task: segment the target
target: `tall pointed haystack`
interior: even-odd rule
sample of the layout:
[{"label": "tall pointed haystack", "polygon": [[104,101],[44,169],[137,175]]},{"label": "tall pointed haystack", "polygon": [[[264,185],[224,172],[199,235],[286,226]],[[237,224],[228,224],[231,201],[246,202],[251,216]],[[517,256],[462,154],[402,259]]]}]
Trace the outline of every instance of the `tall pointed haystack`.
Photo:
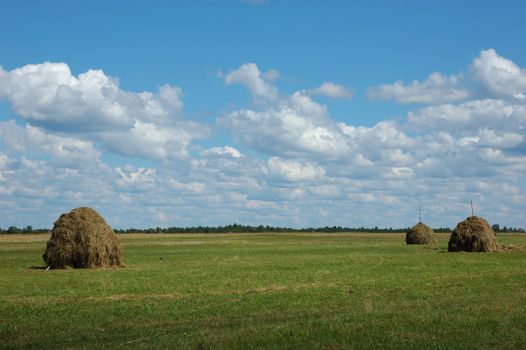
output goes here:
[{"label": "tall pointed haystack", "polygon": [[410,228],[406,234],[406,244],[435,244],[439,242],[432,228],[420,222],[411,228]]},{"label": "tall pointed haystack", "polygon": [[470,252],[493,252],[498,250],[495,233],[489,224],[485,219],[475,216],[470,216],[464,221],[458,223],[451,235],[448,245],[448,251],[451,252],[463,251]]},{"label": "tall pointed haystack", "polygon": [[54,224],[51,237],[47,244],[46,250],[43,256],[46,265],[52,268],[62,268],[66,267],[81,268],[116,266],[121,266],[122,250],[117,236],[111,228],[99,214],[95,210],[85,207],[73,209],[70,213],[62,214]]}]

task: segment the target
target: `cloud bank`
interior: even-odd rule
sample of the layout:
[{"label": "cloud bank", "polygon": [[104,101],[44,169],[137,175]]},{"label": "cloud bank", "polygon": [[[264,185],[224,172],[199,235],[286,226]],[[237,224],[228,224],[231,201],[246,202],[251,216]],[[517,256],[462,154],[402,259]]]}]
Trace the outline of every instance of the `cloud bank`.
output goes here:
[{"label": "cloud bank", "polygon": [[[354,125],[351,120],[335,120],[329,106],[317,100],[351,99],[354,90],[332,82],[324,81],[316,88],[306,88],[286,93],[277,88],[279,73],[276,69],[262,70],[254,63],[246,63],[219,74],[227,89],[236,84],[246,88],[252,99],[245,105],[218,112],[215,124],[196,123],[183,114],[184,94],[180,87],[164,84],[155,92],[134,92],[122,90],[117,79],[99,70],[90,70],[75,76],[66,63],[46,63],[24,66],[10,71],[0,70],[0,98],[11,107],[15,118],[0,122],[0,209],[6,213],[0,226],[28,223],[37,226],[49,226],[59,213],[80,205],[91,205],[101,211],[115,227],[138,227],[178,225],[213,225],[233,223],[266,224],[302,227],[331,225],[400,227],[414,224],[419,203],[424,206],[426,222],[438,226],[451,226],[470,213],[467,204],[473,198],[478,212],[495,223],[525,227],[523,212],[526,208],[526,74],[524,69],[490,49],[481,51],[462,73],[451,75],[435,72],[422,81],[388,83],[368,89],[370,99],[389,99],[402,104],[420,104],[401,119],[384,120],[372,125]],[[220,139],[209,138],[216,127],[229,136]]]}]

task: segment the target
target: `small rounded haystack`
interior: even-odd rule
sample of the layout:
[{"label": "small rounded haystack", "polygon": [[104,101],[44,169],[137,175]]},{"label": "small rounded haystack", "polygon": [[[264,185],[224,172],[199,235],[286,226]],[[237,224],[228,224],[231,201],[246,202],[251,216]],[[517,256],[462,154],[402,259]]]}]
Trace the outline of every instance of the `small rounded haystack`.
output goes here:
[{"label": "small rounded haystack", "polygon": [[435,244],[439,242],[432,228],[420,222],[412,227],[406,234],[406,244]]},{"label": "small rounded haystack", "polygon": [[114,266],[121,266],[122,252],[118,238],[112,229],[96,211],[90,208],[82,207],[73,210],[67,214],[62,214],[54,224],[51,237],[47,245],[43,258],[48,267],[55,268],[62,268],[66,267],[81,268],[101,267]]},{"label": "small rounded haystack", "polygon": [[475,216],[470,216],[464,221],[458,223],[451,235],[448,245],[448,251],[451,252],[463,251],[470,252],[493,252],[498,250],[495,233],[487,221],[482,218]]}]

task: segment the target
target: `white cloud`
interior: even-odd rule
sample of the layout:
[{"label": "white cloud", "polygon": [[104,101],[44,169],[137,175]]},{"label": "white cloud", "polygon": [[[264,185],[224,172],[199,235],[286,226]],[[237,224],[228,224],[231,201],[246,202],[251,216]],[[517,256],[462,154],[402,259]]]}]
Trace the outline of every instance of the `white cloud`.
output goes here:
[{"label": "white cloud", "polygon": [[72,75],[69,66],[64,63],[47,63],[28,65],[12,70],[4,80],[6,96],[16,114],[27,120],[54,128],[55,127],[82,130],[98,130],[102,129],[129,126],[133,121],[132,114],[146,114],[144,109],[152,107],[148,105],[152,96],[129,93],[120,90],[116,79],[107,76],[100,70],[90,70],[76,77]]},{"label": "white cloud", "polygon": [[9,84],[9,72],[5,71],[1,65],[0,66],[0,99],[2,99],[8,96],[10,87]]},{"label": "white cloud", "polygon": [[383,148],[395,148],[406,149],[414,146],[414,141],[402,132],[393,121],[384,121],[378,123],[372,127],[365,127],[361,126],[357,127],[340,123],[338,125],[344,134],[350,137],[352,141],[359,145],[369,147],[375,147],[381,144]]},{"label": "white cloud", "polygon": [[276,157],[271,157],[266,164],[270,175],[280,177],[290,181],[321,181],[325,174],[324,168],[311,163],[302,163],[298,161],[287,160]]},{"label": "white cloud", "polygon": [[526,100],[526,69],[522,69],[510,60],[498,55],[493,49],[481,51],[479,57],[475,58],[470,68],[470,72],[474,80],[479,81],[486,90],[495,97],[514,97],[521,100]]},{"label": "white cloud", "polygon": [[190,192],[196,194],[202,193],[204,192],[206,188],[206,184],[203,182],[192,181],[188,182],[181,182],[176,179],[171,178],[173,179],[168,179],[167,183],[170,188],[180,191]]},{"label": "white cloud", "polygon": [[[330,118],[326,107],[315,102],[303,90],[282,98],[259,110],[245,109],[235,110],[219,120],[220,124],[228,128],[238,140],[255,150],[274,157],[301,158],[326,164],[327,174],[377,178],[410,179],[418,175],[432,176],[433,171],[454,176],[472,176],[473,172],[467,171],[463,166],[470,157],[474,159],[473,164],[489,158],[488,147],[493,149],[517,147],[525,139],[518,133],[490,133],[494,128],[473,128],[482,119],[491,119],[492,127],[497,125],[503,121],[495,118],[495,111],[499,110],[507,125],[513,120],[515,125],[523,129],[523,115],[520,105],[515,109],[502,101],[492,100],[467,102],[459,106],[450,104],[429,107],[408,115],[409,126],[426,134],[434,129],[447,131],[458,130],[459,122],[465,124],[464,132],[451,134],[434,132],[430,137],[410,136],[393,121],[382,121],[371,127],[355,126],[336,122]],[[450,158],[435,150],[443,150],[446,144],[457,156]],[[476,145],[472,141],[470,147],[465,149],[458,148],[466,145],[466,140],[477,140]],[[481,174],[496,174],[486,167]],[[448,161],[433,162],[434,156]],[[485,141],[485,137],[491,137],[493,141]],[[448,135],[433,139],[437,135]],[[452,125],[448,129],[448,122]]]},{"label": "white cloud", "polygon": [[464,137],[459,140],[458,144],[462,146],[469,145],[477,145],[483,147],[489,147],[501,149],[507,149],[512,148],[517,146],[524,141],[524,135],[512,132],[500,132],[484,128],[485,129],[479,129],[474,136]]},{"label": "white cloud", "polygon": [[13,120],[0,123],[0,140],[7,146],[9,150],[26,154],[49,155],[58,163],[79,166],[85,165],[97,160],[100,156],[100,152],[94,148],[92,143],[80,140],[75,138],[52,135],[37,127],[27,125],[24,127],[18,126]]},{"label": "white cloud", "polygon": [[435,72],[428,76],[427,80],[421,81],[414,80],[411,84],[405,85],[402,81],[398,81],[392,84],[384,84],[377,87],[370,88],[367,93],[369,98],[386,100],[393,99],[400,103],[411,103],[436,104],[459,101],[467,99],[471,94],[462,84],[463,76],[459,75],[445,76],[441,73]]},{"label": "white cloud", "polygon": [[475,58],[470,66],[468,75],[461,74],[448,76],[434,71],[425,81],[414,81],[407,85],[400,81],[390,84],[385,84],[368,89],[368,96],[373,99],[393,99],[400,103],[442,104],[465,101],[469,99],[484,98],[497,99],[510,98],[526,102],[526,70],[518,66],[510,60],[498,55],[493,49],[480,51],[479,56]]},{"label": "white cloud", "polygon": [[328,117],[326,107],[318,104],[302,93],[297,92],[262,111],[256,111],[248,109],[237,110],[220,119],[220,124],[229,128],[240,141],[262,152],[273,155],[279,155],[296,156],[302,154],[316,154],[331,157],[339,156],[348,149],[344,138],[334,122]]},{"label": "white cloud", "polygon": [[[434,105],[409,114],[407,128],[392,121],[382,121],[370,127],[339,123],[330,118],[327,107],[312,101],[306,89],[257,109],[238,109],[220,119],[220,124],[229,128],[236,138],[250,148],[272,157],[259,167],[263,172],[251,175],[264,180],[261,187],[265,193],[253,192],[256,196],[273,196],[275,201],[313,201],[319,205],[327,205],[326,200],[336,197],[341,205],[363,204],[358,210],[363,216],[368,216],[366,207],[371,206],[371,219],[379,206],[395,209],[406,205],[407,201],[423,195],[438,201],[456,203],[467,189],[465,185],[474,179],[501,179],[510,173],[519,174],[526,165],[526,156],[507,152],[523,145],[526,116],[524,106],[494,99],[465,101],[459,104]],[[440,83],[441,76],[432,76],[427,85],[437,85],[431,102],[441,102],[439,85],[458,84],[460,90],[464,91],[460,83],[452,78],[445,82]],[[433,205],[438,217],[449,211],[459,210],[453,205],[446,209]],[[463,100],[469,97],[467,93],[454,98],[447,97],[443,100]],[[477,192],[500,197],[491,188]],[[400,219],[388,215],[392,223]],[[517,178],[510,181],[517,187]],[[452,192],[457,194],[458,198],[450,197]],[[446,180],[453,185],[443,185]],[[354,204],[343,204],[346,200]]]},{"label": "white cloud", "polygon": [[0,153],[0,170],[8,169],[7,168],[7,167],[10,162],[10,161],[6,154],[2,153]]},{"label": "white cloud", "polygon": [[213,147],[206,150],[202,152],[202,155],[207,156],[226,156],[234,158],[242,158],[243,156],[236,148],[229,146],[225,146],[221,147]]},{"label": "white cloud", "polygon": [[191,129],[178,127],[162,126],[152,123],[147,123],[136,121],[131,129],[120,131],[104,132],[100,133],[100,139],[106,147],[115,152],[126,155],[155,159],[176,158],[185,158],[189,156],[187,148],[194,137],[199,136],[196,131],[194,134]]},{"label": "white cloud", "polygon": [[263,74],[259,69],[255,63],[246,63],[233,70],[226,74],[223,78],[226,84],[240,84],[247,87],[256,101],[273,101],[277,99],[278,95],[276,87],[270,84],[269,81],[276,79],[279,74],[276,70],[272,70]]},{"label": "white cloud", "polygon": [[126,166],[114,168],[114,170],[118,177],[116,181],[118,186],[131,189],[134,191],[152,189],[156,183],[155,179],[156,171],[155,169],[142,167],[136,168],[130,165],[124,165]]},{"label": "white cloud", "polygon": [[315,96],[323,96],[336,99],[349,99],[353,97],[353,92],[341,85],[330,82],[323,82],[319,87],[312,89],[306,90],[307,94]]},{"label": "white cloud", "polygon": [[195,138],[206,138],[209,133],[209,127],[183,120],[181,114],[183,105],[181,88],[166,84],[160,87],[158,93],[146,92],[136,93],[122,90],[117,79],[108,76],[101,70],[90,70],[75,77],[66,63],[47,63],[28,65],[7,72],[0,69],[0,96],[8,100],[17,116],[32,124],[53,132],[78,135],[95,143],[100,142],[110,150],[124,155],[158,159],[169,157],[181,158],[189,156],[187,148]]},{"label": "white cloud", "polygon": [[340,123],[338,125],[343,133],[348,137],[348,141],[354,153],[360,156],[353,162],[358,166],[370,166],[375,164],[385,166],[385,165],[397,167],[411,165],[415,160],[410,150],[419,143],[408,136],[392,121],[387,121],[378,123],[372,127],[357,127]]},{"label": "white cloud", "polygon": [[524,132],[526,125],[526,109],[524,105],[511,104],[502,100],[486,99],[469,101],[459,104],[449,104],[427,107],[408,114],[408,120],[409,126],[417,130],[446,130],[450,131],[457,130],[476,130],[481,127],[494,129],[517,130]]},{"label": "white cloud", "polygon": [[262,73],[262,78],[268,82],[274,81],[280,78],[280,72],[275,69],[269,69],[269,70]]},{"label": "white cloud", "polygon": [[[0,152],[0,183],[5,181],[6,179],[3,173],[8,171],[12,162],[8,157],[6,154]],[[0,185],[0,193],[1,195],[6,188],[4,186]]]}]

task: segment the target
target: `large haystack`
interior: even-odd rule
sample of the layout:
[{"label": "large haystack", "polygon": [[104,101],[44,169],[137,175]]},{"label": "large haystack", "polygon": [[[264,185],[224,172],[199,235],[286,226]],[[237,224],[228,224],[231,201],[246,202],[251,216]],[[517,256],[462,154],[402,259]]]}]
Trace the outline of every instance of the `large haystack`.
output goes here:
[{"label": "large haystack", "polygon": [[62,268],[66,267],[83,268],[114,266],[121,266],[122,253],[119,241],[117,236],[111,228],[99,214],[91,208],[82,207],[73,210],[67,214],[62,214],[54,224],[51,237],[47,244],[46,250],[43,256],[46,265],[52,268]]},{"label": "large haystack", "polygon": [[493,252],[498,250],[495,233],[487,221],[482,218],[475,216],[470,216],[464,221],[458,223],[451,235],[448,245],[448,251],[451,252],[463,251],[470,252]]},{"label": "large haystack", "polygon": [[439,242],[432,228],[420,222],[412,227],[406,234],[406,244],[435,244]]}]

